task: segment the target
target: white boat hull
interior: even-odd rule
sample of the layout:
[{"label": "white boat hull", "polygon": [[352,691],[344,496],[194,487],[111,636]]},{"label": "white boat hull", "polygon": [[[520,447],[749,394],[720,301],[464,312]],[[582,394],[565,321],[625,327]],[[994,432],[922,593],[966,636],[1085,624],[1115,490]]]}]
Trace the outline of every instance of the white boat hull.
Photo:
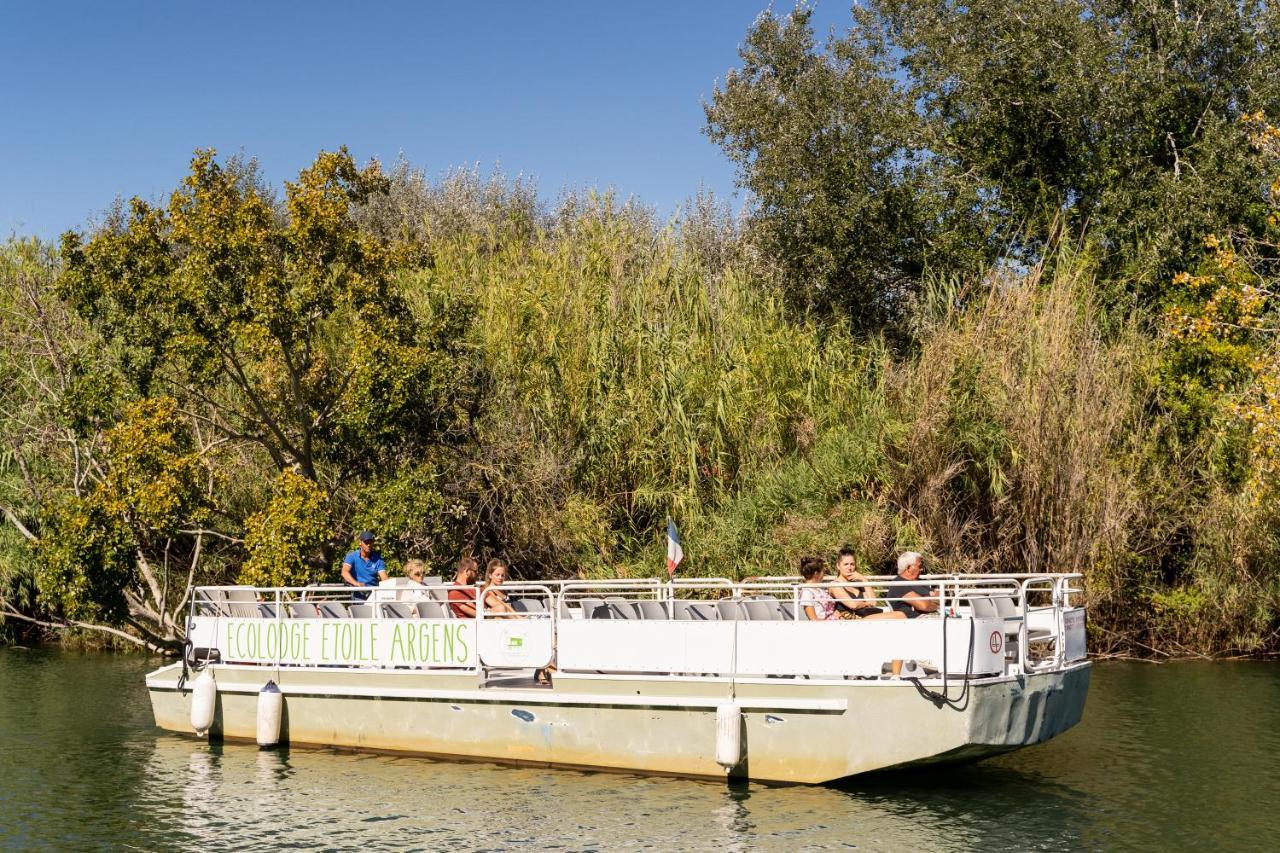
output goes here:
[{"label": "white boat hull", "polygon": [[[210,736],[249,741],[256,737],[257,692],[270,677],[284,693],[281,743],[514,763],[622,770],[679,776],[723,778],[727,772],[716,763],[716,707],[731,700],[728,678],[558,674],[553,689],[530,687],[478,687],[475,672],[214,665],[218,693]],[[822,783],[872,771],[930,763],[971,761],[1051,739],[1080,721],[1089,684],[1090,664],[1081,662],[1053,672],[974,680],[963,699],[959,681],[949,683],[953,703],[936,704],[907,681],[768,679],[737,680],[732,699],[742,707],[741,760],[732,775],[769,782]],[[157,725],[172,732],[191,734],[191,682],[178,689],[181,663],[150,673],[147,682]],[[941,690],[939,682],[924,682],[926,689]]]}]

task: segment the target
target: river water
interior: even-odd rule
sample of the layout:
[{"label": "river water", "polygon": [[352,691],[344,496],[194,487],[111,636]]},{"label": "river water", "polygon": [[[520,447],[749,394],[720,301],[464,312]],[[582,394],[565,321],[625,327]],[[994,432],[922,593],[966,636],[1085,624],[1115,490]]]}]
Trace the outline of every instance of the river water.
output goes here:
[{"label": "river water", "polygon": [[848,848],[922,850],[963,849],[1274,849],[1280,828],[1280,663],[1103,664],[1096,666],[1084,723],[1053,742],[971,766],[860,779],[829,787],[741,786],[620,774],[503,767],[311,750],[260,751],[251,745],[207,743],[162,733],[153,726],[142,678],[155,659],[42,649],[0,649],[0,847],[19,849],[219,850],[248,847],[542,849],[580,850],[653,847],[713,850]]}]

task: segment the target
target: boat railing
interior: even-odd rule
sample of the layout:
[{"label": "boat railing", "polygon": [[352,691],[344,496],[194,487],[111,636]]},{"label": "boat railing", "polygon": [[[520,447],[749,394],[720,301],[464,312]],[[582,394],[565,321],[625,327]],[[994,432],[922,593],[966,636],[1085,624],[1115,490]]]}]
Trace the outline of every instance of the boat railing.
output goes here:
[{"label": "boat railing", "polygon": [[[754,623],[809,622],[803,590],[854,585],[837,579],[813,585],[788,577],[734,581],[722,578],[576,580],[560,582],[507,582],[500,587],[508,606],[495,611],[475,586],[459,600],[456,585],[443,582],[366,588],[334,585],[268,588],[240,586],[199,587],[192,598],[190,632],[197,647],[219,647],[223,661],[288,665],[479,670],[544,666],[562,656],[587,672],[750,673],[798,677],[840,671],[847,677],[874,677],[886,660],[904,657],[926,658],[954,673],[957,660],[973,659],[977,638],[983,638],[979,672],[990,674],[997,661],[1004,672],[1034,672],[1063,666],[1084,657],[1084,627],[1079,573],[1048,575],[929,575],[912,582],[885,576],[867,578],[879,607],[901,600],[900,588],[923,583],[935,591],[939,609],[918,619],[852,620],[813,626],[823,640],[833,639],[836,648],[857,649],[865,660],[847,665],[829,651],[809,667],[788,664],[771,646],[805,652],[808,633]],[[677,648],[732,644],[710,656],[682,657]],[[611,646],[652,649],[651,658],[613,654]],[[453,605],[473,603],[475,618],[463,618]],[[743,629],[700,627],[696,623],[743,623]]]}]

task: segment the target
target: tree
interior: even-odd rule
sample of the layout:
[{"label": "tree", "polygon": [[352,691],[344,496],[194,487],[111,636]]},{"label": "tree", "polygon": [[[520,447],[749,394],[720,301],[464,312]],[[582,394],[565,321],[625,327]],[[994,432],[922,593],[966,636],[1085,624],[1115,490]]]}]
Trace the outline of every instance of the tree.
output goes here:
[{"label": "tree", "polygon": [[[61,255],[23,244],[6,249],[0,320],[5,409],[0,422],[19,476],[0,463],[0,511],[35,555],[36,603],[4,569],[3,613],[53,628],[97,628],[154,648],[173,648],[183,637],[181,611],[194,583],[232,580],[292,583],[315,579],[333,569],[331,555],[366,502],[367,481],[414,483],[416,507],[442,507],[427,472],[446,446],[465,438],[472,402],[463,341],[470,316],[467,300],[422,293],[411,307],[401,292],[401,279],[415,254],[360,230],[352,212],[388,188],[376,162],[360,169],[345,150],[321,153],[277,201],[248,162],[219,163],[211,151],[196,152],[189,175],[163,206],[134,199],[91,234],[64,234]],[[407,525],[435,531],[437,518],[401,519]]]},{"label": "tree", "polygon": [[743,68],[731,71],[705,107],[708,134],[739,167],[740,182],[754,194],[756,234],[786,271],[789,294],[799,307],[843,311],[862,329],[876,329],[900,311],[902,302],[929,263],[954,262],[952,233],[967,226],[952,221],[955,214],[976,204],[978,199],[947,200],[961,185],[936,183],[937,172],[919,140],[924,129],[904,87],[896,80],[879,33],[869,27],[856,28],[846,39],[830,39],[824,52],[817,49],[807,8],[799,7],[784,21],[767,14],[757,20],[740,52]]},{"label": "tree", "polygon": [[191,591],[206,533],[201,528],[209,509],[212,475],[203,454],[172,399],[145,399],[127,406],[119,423],[105,433],[101,477],[85,495],[67,495],[47,513],[36,552],[36,576],[42,602],[63,624],[127,623],[154,649],[177,643],[184,634],[181,612]]},{"label": "tree", "polygon": [[396,279],[408,261],[387,242],[358,229],[354,209],[387,191],[389,184],[376,162],[360,169],[345,150],[323,153],[286,186],[283,204],[276,205],[250,165],[235,160],[220,166],[212,151],[196,152],[189,175],[163,208],[135,199],[105,228],[89,237],[69,232],[63,239],[64,268],[59,291],[108,343],[114,365],[138,394],[166,393],[179,401],[181,410],[233,445],[253,444],[266,454],[276,472],[295,471],[338,500],[350,500],[348,481],[426,454],[459,431],[466,412],[466,371],[459,366],[466,309],[461,302],[442,307],[421,323],[400,292]]},{"label": "tree", "polygon": [[739,166],[741,183],[756,196],[759,236],[783,264],[802,303],[842,307],[864,326],[868,304],[893,311],[927,265],[1010,253],[1023,262],[1037,262],[1057,229],[1088,230],[1104,277],[1125,277],[1143,298],[1158,298],[1170,276],[1196,254],[1203,234],[1234,226],[1258,233],[1266,213],[1254,190],[1266,178],[1263,161],[1244,141],[1237,117],[1250,109],[1274,110],[1280,100],[1280,11],[1272,4],[1227,0],[1121,3],[1110,0],[874,0],[855,9],[852,29],[817,50],[807,8],[798,8],[783,22],[768,14],[756,21],[741,52],[743,68],[731,72],[706,108],[709,134]]}]

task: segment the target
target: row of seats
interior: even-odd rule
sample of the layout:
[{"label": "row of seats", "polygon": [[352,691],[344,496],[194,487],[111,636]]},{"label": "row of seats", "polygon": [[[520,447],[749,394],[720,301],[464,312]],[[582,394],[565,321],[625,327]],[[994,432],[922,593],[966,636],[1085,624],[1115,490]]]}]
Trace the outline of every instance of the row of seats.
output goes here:
[{"label": "row of seats", "polygon": [[[454,614],[447,601],[447,591],[443,589],[427,590],[431,596],[429,600],[376,603],[347,603],[339,601],[285,602],[282,616],[292,618],[373,618],[379,615],[383,618],[413,618],[414,614],[421,618],[453,618]],[[196,614],[204,616],[219,616],[236,618],[277,617],[276,604],[258,602],[256,592],[249,587],[238,589],[196,590]],[[541,600],[530,598],[512,598],[511,605],[516,612],[528,614],[546,614],[547,608]]]},{"label": "row of seats", "polygon": [[[413,602],[391,602],[379,604],[346,604],[336,601],[314,602],[286,602],[284,616],[292,618],[373,618],[404,619],[417,617],[427,619],[456,618],[446,603],[434,600]],[[518,612],[528,614],[547,613],[544,603],[534,599],[517,599],[512,601],[512,608]],[[267,618],[277,618],[276,605],[263,603],[258,605],[260,615]]]},{"label": "row of seats", "polygon": [[661,620],[673,619],[680,621],[719,621],[723,620],[768,621],[789,620],[793,618],[792,608],[772,596],[759,595],[745,598],[739,597],[724,598],[715,601],[671,600],[669,612],[667,603],[652,599],[630,600],[619,597],[594,598],[582,597],[579,601],[583,618],[590,619]]}]

